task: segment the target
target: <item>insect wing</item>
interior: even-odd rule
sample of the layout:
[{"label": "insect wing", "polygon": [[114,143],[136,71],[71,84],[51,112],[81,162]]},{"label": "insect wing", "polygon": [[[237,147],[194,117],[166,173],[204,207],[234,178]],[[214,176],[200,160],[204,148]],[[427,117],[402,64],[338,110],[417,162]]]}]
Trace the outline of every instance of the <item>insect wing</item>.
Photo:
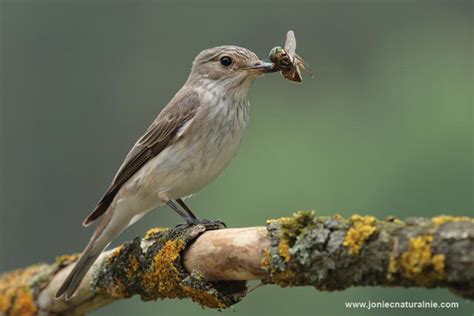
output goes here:
[{"label": "insect wing", "polygon": [[306,73],[308,73],[313,79],[314,77],[314,75],[302,58],[298,55],[295,55],[296,67],[303,69]]},{"label": "insect wing", "polygon": [[301,83],[303,81],[300,69],[298,65],[295,65],[293,73],[293,76],[292,81],[299,83]]},{"label": "insect wing", "polygon": [[292,61],[293,61],[294,58],[296,54],[296,41],[294,33],[291,29],[287,34],[284,46],[284,49]]}]

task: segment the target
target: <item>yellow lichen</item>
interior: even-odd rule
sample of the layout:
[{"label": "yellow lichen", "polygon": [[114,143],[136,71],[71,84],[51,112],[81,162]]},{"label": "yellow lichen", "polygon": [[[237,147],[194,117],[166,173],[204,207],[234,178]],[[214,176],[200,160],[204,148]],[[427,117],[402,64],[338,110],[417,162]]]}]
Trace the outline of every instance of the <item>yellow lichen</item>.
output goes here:
[{"label": "yellow lichen", "polygon": [[441,274],[445,272],[445,258],[444,254],[437,254],[432,257],[431,262],[435,271]]},{"label": "yellow lichen", "polygon": [[289,223],[292,219],[291,217],[280,217],[282,218],[274,219],[269,219],[265,222],[268,224],[278,223],[281,224],[285,223]]},{"label": "yellow lichen", "polygon": [[80,255],[81,254],[72,254],[68,255],[57,256],[55,261],[58,265],[63,266],[68,265],[73,262],[77,261]]},{"label": "yellow lichen", "polygon": [[434,237],[430,235],[425,235],[412,238],[410,238],[408,250],[402,254],[401,259],[401,265],[404,270],[406,275],[415,276],[421,273],[425,267],[427,267],[431,262],[432,253],[431,252],[431,243]]},{"label": "yellow lichen", "polygon": [[421,235],[423,236],[412,237],[409,241],[408,250],[401,255],[399,263],[404,277],[414,280],[417,284],[424,285],[428,285],[435,281],[444,277],[444,254],[433,255],[431,247],[433,239],[433,235]]},{"label": "yellow lichen", "polygon": [[[295,276],[294,272],[291,269],[287,268],[283,271],[279,271],[272,269],[271,273],[271,277],[272,281],[276,284],[284,287],[293,284]],[[279,246],[279,255],[285,259],[285,262],[288,262],[291,258],[289,254],[288,242],[282,242]],[[261,267],[266,270],[270,268],[271,258],[271,253],[269,249],[265,249],[263,252],[263,257],[261,263]]]},{"label": "yellow lichen", "polygon": [[391,222],[395,224],[402,225],[400,224],[404,224],[404,221],[403,221],[398,218],[392,216],[388,217],[390,218],[389,222]]},{"label": "yellow lichen", "polygon": [[4,274],[0,276],[0,313],[12,315],[23,315],[27,316],[36,314],[37,309],[29,285],[34,276],[44,269],[45,265],[35,265],[24,269],[20,269]]},{"label": "yellow lichen", "polygon": [[143,287],[147,289],[148,292],[154,293],[158,293],[158,296],[173,298],[178,297],[181,293],[179,290],[179,284],[181,280],[179,271],[176,268],[174,264],[175,260],[179,257],[180,252],[183,248],[184,244],[182,240],[175,241],[171,240],[166,242],[162,249],[155,255],[150,271],[146,272],[142,276]]},{"label": "yellow lichen", "polygon": [[263,257],[261,261],[261,267],[265,270],[266,270],[270,267],[271,253],[269,249],[264,249],[263,252]]},{"label": "yellow lichen", "polygon": [[393,246],[392,250],[390,254],[389,261],[386,278],[389,281],[393,279],[393,275],[397,272],[398,268],[398,262],[397,258],[396,253],[398,246],[398,239],[396,238],[394,239],[393,240]]},{"label": "yellow lichen", "polygon": [[121,245],[120,245],[114,249],[111,255],[107,258],[108,262],[108,263],[112,263],[115,259],[121,255],[122,250],[124,246],[123,244]]},{"label": "yellow lichen", "polygon": [[441,226],[443,224],[447,222],[469,222],[474,223],[474,218],[469,217],[465,216],[452,216],[442,215],[440,216],[434,217],[432,218],[432,222],[436,224],[437,226]]},{"label": "yellow lichen", "polygon": [[134,294],[130,292],[127,283],[128,280],[132,280],[137,274],[140,267],[140,264],[138,260],[134,255],[135,254],[129,252],[129,245],[123,244],[115,248],[112,253],[108,256],[107,261],[109,265],[113,265],[116,262],[127,262],[118,270],[123,269],[127,277],[123,279],[119,277],[114,279],[113,286],[107,286],[106,292],[111,296],[117,298],[129,298]]},{"label": "yellow lichen", "polygon": [[353,215],[351,218],[352,222],[352,226],[348,231],[344,240],[343,245],[348,248],[349,254],[354,255],[358,254],[363,246],[365,242],[376,230],[376,221],[375,217],[371,216],[367,216]]},{"label": "yellow lichen", "polygon": [[283,271],[274,272],[272,275],[272,281],[277,285],[284,287],[290,286],[294,285],[295,279],[295,273],[290,269],[288,268]]},{"label": "yellow lichen", "polygon": [[398,267],[398,263],[395,256],[392,253],[389,260],[388,268],[388,272],[386,276],[387,280],[391,280],[393,279],[393,275],[397,272]]},{"label": "yellow lichen", "polygon": [[145,237],[143,238],[147,239],[151,238],[160,233],[161,233],[165,232],[169,230],[169,228],[159,227],[155,227],[150,229],[149,229],[145,235]]},{"label": "yellow lichen", "polygon": [[188,297],[202,306],[213,308],[224,308],[227,306],[215,296],[205,290],[201,290],[182,284],[182,273],[176,268],[175,263],[179,258],[181,252],[184,248],[184,240],[169,240],[154,257],[150,270],[142,274],[142,287],[144,288],[155,297],[180,298]]},{"label": "yellow lichen", "polygon": [[289,245],[288,240],[284,239],[282,239],[279,244],[278,247],[280,257],[281,256],[284,258],[285,262],[289,262],[291,258],[290,251],[289,253],[290,248]]},{"label": "yellow lichen", "polygon": [[271,219],[267,220],[267,225],[274,225],[278,233],[278,245],[276,248],[277,253],[273,253],[278,264],[274,268],[272,261],[272,247],[264,251],[263,258],[261,264],[264,269],[269,270],[271,280],[276,284],[283,286],[290,286],[294,284],[296,275],[292,269],[291,259],[292,261],[291,250],[292,246],[300,235],[305,231],[315,225],[314,216],[314,211],[299,211],[294,213],[292,217],[284,217],[277,219]]}]

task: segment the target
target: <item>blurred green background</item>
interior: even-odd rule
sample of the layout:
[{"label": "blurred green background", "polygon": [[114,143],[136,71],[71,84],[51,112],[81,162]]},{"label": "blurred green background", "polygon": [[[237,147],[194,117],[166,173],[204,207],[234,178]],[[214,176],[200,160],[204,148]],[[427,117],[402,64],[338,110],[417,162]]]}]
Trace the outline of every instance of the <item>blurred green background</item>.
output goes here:
[{"label": "blurred green background", "polygon": [[[233,44],[248,47],[264,59],[273,46],[281,45],[288,29],[295,30],[299,51],[317,75],[315,79],[306,78],[303,85],[292,84],[277,74],[267,75],[256,82],[251,92],[251,124],[241,150],[224,174],[189,202],[201,217],[222,219],[231,227],[263,225],[267,218],[285,216],[297,210],[315,209],[320,215],[364,213],[384,217],[432,216],[438,214],[473,215],[473,1],[447,1],[145,1],[1,1],[0,212],[0,272],[42,261],[51,261],[56,255],[81,251],[93,230],[82,228],[81,222],[101,196],[127,152],[157,114],[186,80],[193,59],[201,49],[224,44]],[[231,311],[204,310],[190,301],[169,300],[147,303],[134,299],[121,301],[97,311],[93,315],[392,315],[402,312],[407,315],[473,315],[474,304],[441,289],[354,288],[341,292],[319,292],[312,288],[282,289],[267,285],[252,293]],[[461,308],[449,310],[347,310],[344,301],[408,300],[459,301]],[[153,212],[122,235],[116,243],[142,234],[153,225],[172,226],[181,221],[170,209],[163,208]]]}]

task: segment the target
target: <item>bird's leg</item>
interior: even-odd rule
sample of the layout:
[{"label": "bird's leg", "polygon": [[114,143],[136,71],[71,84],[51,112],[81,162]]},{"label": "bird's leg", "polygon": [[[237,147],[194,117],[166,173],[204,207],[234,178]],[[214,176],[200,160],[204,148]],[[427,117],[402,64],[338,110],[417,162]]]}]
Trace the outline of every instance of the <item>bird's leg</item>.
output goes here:
[{"label": "bird's leg", "polygon": [[180,205],[182,209],[181,211],[186,213],[186,217],[183,216],[182,213],[177,212],[186,220],[186,225],[198,225],[196,224],[213,225],[222,226],[223,228],[227,227],[225,223],[219,220],[199,219],[196,217],[192,211],[185,203],[182,199],[177,199],[176,202]]},{"label": "bird's leg", "polygon": [[176,226],[183,226],[188,227],[193,225],[202,224],[209,226],[219,226],[222,228],[226,227],[225,223],[219,220],[197,219],[196,217],[190,209],[181,199],[177,199],[176,201],[169,199],[167,195],[163,193],[158,193],[158,196],[161,201],[165,203],[185,220],[186,223],[178,225]]},{"label": "bird's leg", "polygon": [[[175,201],[171,200],[166,193],[162,192],[158,192],[158,198],[164,203],[165,203],[178,214],[186,221],[186,224],[191,225],[196,224],[197,220],[193,213],[188,209],[190,208],[186,209],[182,208],[175,203]],[[182,204],[178,202],[180,205]]]},{"label": "bird's leg", "polygon": [[169,200],[165,203],[182,217],[186,222],[186,224],[190,225],[194,225],[198,223],[198,221],[194,216],[194,214],[190,214],[185,210],[177,205],[174,200]]},{"label": "bird's leg", "polygon": [[176,201],[187,214],[190,217],[194,219],[198,219],[197,218],[190,208],[189,208],[181,198],[180,198],[176,200]]}]

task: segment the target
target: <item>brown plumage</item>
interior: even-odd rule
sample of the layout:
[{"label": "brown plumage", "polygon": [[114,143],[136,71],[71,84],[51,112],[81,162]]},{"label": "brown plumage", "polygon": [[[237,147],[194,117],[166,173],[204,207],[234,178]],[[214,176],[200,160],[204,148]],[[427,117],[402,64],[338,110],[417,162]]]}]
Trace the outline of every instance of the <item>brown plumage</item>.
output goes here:
[{"label": "brown plumage", "polygon": [[124,183],[126,183],[144,164],[157,155],[172,142],[180,128],[195,115],[197,106],[199,105],[197,93],[192,93],[188,95],[182,93],[177,95],[170,103],[176,103],[176,106],[168,106],[162,111],[153,123],[130,151],[111,184],[95,208],[86,218],[83,223],[84,226],[88,226],[107,211],[114,198]]}]

